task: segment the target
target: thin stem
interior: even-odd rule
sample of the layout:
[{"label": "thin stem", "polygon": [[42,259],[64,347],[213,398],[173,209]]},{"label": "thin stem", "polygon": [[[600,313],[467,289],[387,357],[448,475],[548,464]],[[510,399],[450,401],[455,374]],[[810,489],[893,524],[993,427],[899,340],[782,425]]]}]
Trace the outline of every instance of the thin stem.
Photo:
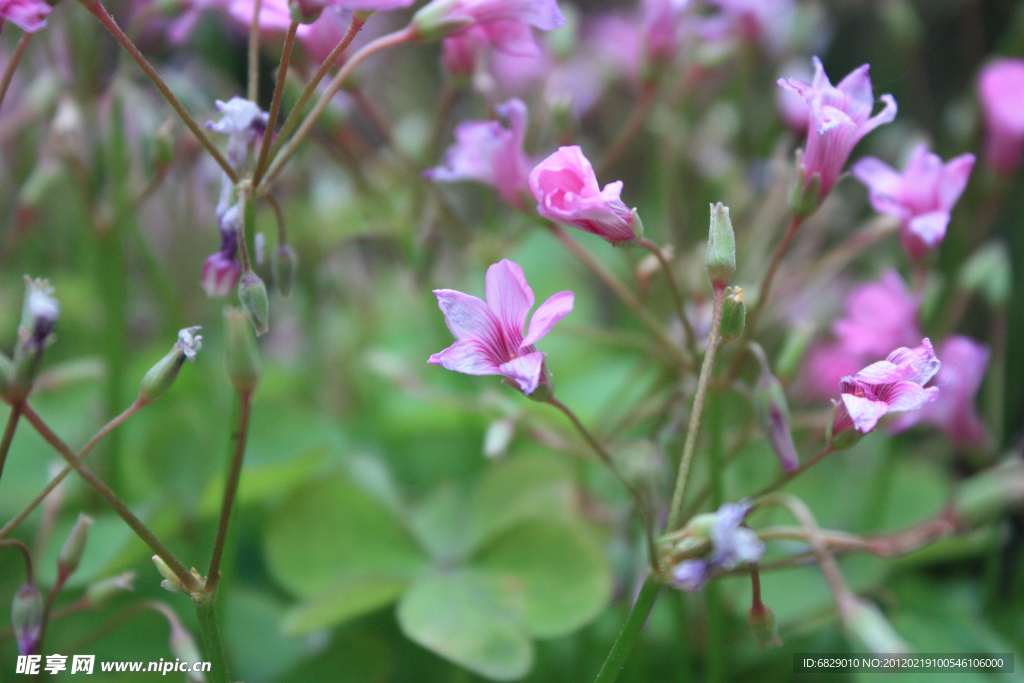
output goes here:
[{"label": "thin stem", "polygon": [[262,5],[261,0],[253,0],[253,13],[250,28],[248,51],[248,70],[247,99],[251,102],[256,103],[258,98],[259,58],[259,17]]},{"label": "thin stem", "polygon": [[637,314],[641,321],[678,363],[684,367],[688,366],[689,362],[682,354],[680,349],[668,336],[659,322],[653,318],[636,297],[622,283],[558,225],[549,222],[548,227],[557,239],[610,289],[626,306]]},{"label": "thin stem", "polygon": [[278,68],[276,82],[270,109],[268,115],[268,122],[262,140],[253,176],[254,185],[258,183],[266,167],[269,152],[279,116],[291,54],[299,23],[293,20],[290,24],[285,37],[280,63]]},{"label": "thin stem", "polygon": [[13,74],[27,48],[29,42],[34,34],[34,32],[25,32],[21,36],[9,61],[5,67],[2,77],[0,77],[0,106],[1,106],[13,76]]},{"label": "thin stem", "polygon": [[683,453],[680,464],[666,529],[673,532],[681,520],[682,504],[694,453],[705,398],[719,340],[725,292],[724,288],[716,288],[714,295],[714,307],[711,327],[692,408]]},{"label": "thin stem", "polygon": [[565,414],[570,420],[584,439],[598,455],[601,460],[628,490],[633,497],[642,521],[650,564],[656,568],[658,558],[653,535],[653,523],[648,506],[642,493],[631,484],[621,473],[608,453],[569,408],[552,396],[547,402]]},{"label": "thin stem", "polygon": [[247,239],[247,232],[255,232],[255,204],[248,192],[251,188],[251,184],[246,191],[239,192],[239,199],[241,206],[237,216],[238,248],[241,265],[242,274],[247,274],[252,272]]},{"label": "thin stem", "polygon": [[647,118],[655,101],[657,86],[656,81],[645,84],[639,100],[626,123],[617,135],[615,140],[596,165],[596,175],[601,176],[608,172],[611,168],[627,150],[641,130],[643,125]]},{"label": "thin stem", "polygon": [[238,392],[240,406],[238,428],[234,435],[235,443],[228,476],[225,486],[218,528],[210,563],[206,578],[205,592],[209,594],[212,603],[220,577],[219,569],[224,549],[225,541],[243,463],[249,423],[252,395],[251,391]]},{"label": "thin stem", "polygon": [[23,408],[24,416],[50,445],[61,454],[78,473],[122,518],[136,534],[160,556],[183,584],[192,592],[198,592],[202,587],[181,562],[131,511],[107,485],[81,463],[73,451],[54,433],[40,416],[26,403]]},{"label": "thin stem", "polygon": [[22,412],[23,400],[13,402],[0,445],[0,477],[2,477],[3,470],[5,463],[16,429],[18,422]]},{"label": "thin stem", "polygon": [[428,146],[427,163],[434,163],[443,145],[441,138],[444,133],[445,127],[449,116],[461,91],[460,87],[456,85],[450,79],[446,82],[439,99],[434,114]]},{"label": "thin stem", "polygon": [[676,313],[682,324],[686,335],[687,347],[693,357],[697,357],[697,352],[695,345],[695,335],[689,320],[685,313],[683,297],[673,274],[671,266],[660,248],[647,238],[642,238],[639,244],[653,254],[659,262],[665,275],[673,300],[676,309]]},{"label": "thin stem", "polygon": [[[37,496],[19,513],[0,529],[0,539],[4,538],[34,510],[68,475],[74,468],[70,465],[66,465],[62,471],[52,478]],[[77,457],[79,461],[83,460],[91,451],[96,444],[111,431],[140,409],[144,405],[137,400],[134,404],[110,421],[93,436],[78,453]]]},{"label": "thin stem", "polygon": [[[267,154],[261,150],[260,159],[253,177],[253,187],[259,187],[267,168],[268,160],[273,160],[288,137],[298,124],[303,110],[319,83],[347,48],[369,17],[359,12],[355,12],[346,33],[338,44],[321,64],[310,80],[303,89]],[[274,128],[268,124],[268,131],[272,132]],[[278,77],[279,83],[282,77],[279,71]],[[282,55],[282,67],[285,61]]]},{"label": "thin stem", "polygon": [[235,171],[214,145],[142,54],[120,28],[102,4],[97,0],[79,0],[87,10],[94,14],[129,54],[150,79],[190,130],[213,157],[234,184],[239,180]]},{"label": "thin stem", "polygon": [[759,569],[757,563],[754,562],[750,564],[750,572],[752,588],[752,606],[751,611],[759,610],[763,612],[764,607],[761,595],[761,586]]},{"label": "thin stem", "polygon": [[26,579],[25,583],[29,585],[34,585],[34,580],[33,565],[30,551],[24,543],[16,539],[10,539],[8,540],[0,540],[0,548],[9,547],[13,547],[19,549],[23,554],[26,567]]},{"label": "thin stem", "polygon": [[[410,26],[380,37],[366,45],[352,56],[342,67],[323,93],[312,111],[299,126],[296,132],[279,151],[257,192],[262,193],[278,174],[319,117],[327,107],[333,97],[358,65],[368,57],[386,48],[416,39],[416,31]],[[295,116],[299,110],[297,107],[293,112]],[[271,154],[275,151],[272,147]]]},{"label": "thin stem", "polygon": [[752,498],[756,499],[769,494],[780,488],[813,466],[835,450],[831,445],[826,445],[823,449],[807,460],[801,463],[799,467],[791,472],[785,472],[773,482],[752,496]]},{"label": "thin stem", "polygon": [[625,622],[621,631],[596,678],[595,683],[613,683],[617,679],[629,656],[651,611],[659,593],[661,585],[649,574]]},{"label": "thin stem", "polygon": [[196,604],[196,608],[203,648],[207,660],[211,662],[210,680],[214,683],[229,683],[229,677],[224,649],[221,637],[215,604],[215,592]]}]

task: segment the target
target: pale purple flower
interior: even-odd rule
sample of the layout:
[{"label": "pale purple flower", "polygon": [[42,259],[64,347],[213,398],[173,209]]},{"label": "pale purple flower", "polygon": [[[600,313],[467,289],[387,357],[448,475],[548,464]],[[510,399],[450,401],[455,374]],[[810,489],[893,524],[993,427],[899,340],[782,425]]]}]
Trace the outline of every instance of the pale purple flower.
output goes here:
[{"label": "pale purple flower", "polygon": [[36,32],[46,26],[46,20],[52,9],[50,4],[42,0],[0,0],[0,27],[4,20],[10,21],[26,32]]},{"label": "pale purple flower", "polygon": [[894,432],[902,431],[918,423],[927,423],[938,427],[958,449],[985,446],[986,434],[984,425],[975,408],[975,399],[985,375],[991,352],[986,345],[964,336],[955,335],[944,340],[940,345],[937,355],[943,364],[933,380],[933,385],[941,389],[938,398],[918,411],[901,416],[891,426]]},{"label": "pale purple flower", "polygon": [[483,30],[489,42],[498,50],[512,54],[534,54],[539,49],[531,27],[547,31],[561,27],[566,21],[555,0],[434,0],[418,11],[412,20],[417,32],[420,36],[430,36],[439,32],[445,36],[475,26]]},{"label": "pale purple flower", "polygon": [[516,98],[495,107],[496,113],[508,122],[507,127],[498,121],[469,121],[459,124],[454,131],[456,142],[446,153],[444,165],[427,170],[423,175],[435,181],[475,180],[496,188],[503,199],[514,206],[522,206],[521,196],[527,190],[530,163],[522,149],[527,120],[527,107]]},{"label": "pale purple flower", "polygon": [[221,246],[219,250],[207,258],[204,264],[201,284],[208,297],[214,297],[225,296],[233,290],[241,274],[241,266],[237,258],[238,242],[237,228],[233,220],[222,222],[221,233]]},{"label": "pale purple flower", "polygon": [[836,403],[835,415],[831,430],[833,436],[854,428],[865,435],[872,431],[881,417],[889,413],[918,410],[938,397],[939,391],[937,387],[923,388],[942,366],[929,339],[925,338],[920,346],[912,349],[904,347],[892,352],[886,360],[874,363],[855,374],[844,377],[840,382],[841,401]]},{"label": "pale purple flower", "polygon": [[427,362],[455,371],[473,375],[503,375],[507,383],[530,396],[542,385],[550,386],[545,367],[545,354],[536,350],[534,344],[546,335],[554,325],[572,310],[575,296],[569,291],[556,293],[539,306],[533,315],[527,332],[527,316],[535,301],[534,296],[519,265],[506,259],[488,268],[486,279],[486,303],[475,297],[458,291],[444,289],[434,290],[447,324],[457,342],[441,352],[433,355]]},{"label": "pale purple flower", "polygon": [[529,175],[529,186],[538,202],[537,209],[540,215],[553,221],[572,226],[602,237],[614,245],[621,243],[636,243],[642,236],[639,224],[633,211],[621,201],[622,180],[607,184],[603,190],[599,187],[593,167],[577,145],[561,148],[537,165]]},{"label": "pale purple flower", "polygon": [[978,81],[978,91],[985,127],[985,154],[987,162],[1000,174],[1009,174],[1015,170],[1024,156],[1024,58],[1006,58],[993,61],[981,70]]},{"label": "pale purple flower", "polygon": [[901,220],[901,236],[904,247],[913,258],[919,259],[943,240],[953,207],[965,189],[975,162],[974,154],[964,154],[944,164],[940,157],[929,152],[926,144],[920,144],[913,152],[902,174],[876,158],[866,157],[855,163],[852,169],[853,175],[869,188],[869,198],[874,210],[895,216]]},{"label": "pale purple flower", "polygon": [[741,526],[745,517],[752,507],[750,500],[744,500],[736,503],[725,503],[714,513],[708,533],[712,546],[711,554],[705,558],[690,559],[679,563],[672,572],[674,584],[685,591],[692,592],[699,590],[716,570],[729,571],[744,563],[757,562],[763,555],[766,547],[754,531],[748,528]]},{"label": "pale purple flower", "polygon": [[860,139],[880,125],[894,120],[897,109],[895,100],[888,94],[880,96],[885,106],[876,116],[870,116],[875,102],[867,63],[849,74],[836,87],[831,84],[819,59],[814,57],[815,74],[811,83],[791,78],[777,81],[780,87],[794,91],[804,97],[810,112],[807,143],[801,164],[804,175],[804,184],[806,188],[816,174],[820,177],[821,190],[819,197],[823,199],[834,185],[850,154]]}]

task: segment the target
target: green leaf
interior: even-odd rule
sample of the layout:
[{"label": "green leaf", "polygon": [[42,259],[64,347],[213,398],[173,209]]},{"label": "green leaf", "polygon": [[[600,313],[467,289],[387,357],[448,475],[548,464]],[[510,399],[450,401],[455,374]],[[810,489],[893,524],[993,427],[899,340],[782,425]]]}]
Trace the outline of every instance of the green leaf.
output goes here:
[{"label": "green leaf", "polygon": [[[266,683],[275,679],[302,660],[306,654],[307,644],[298,639],[282,636],[279,626],[285,607],[280,601],[267,593],[249,588],[232,587],[224,594],[223,605],[224,625],[222,630],[234,663],[232,673],[247,683]],[[267,643],[274,643],[273,647],[267,647]]]},{"label": "green leaf", "polygon": [[400,627],[411,640],[481,676],[500,681],[520,678],[528,672],[533,662],[533,647],[522,624],[519,610],[493,578],[472,570],[461,570],[451,574],[426,576],[416,582],[399,603],[397,614]]},{"label": "green leaf", "polygon": [[336,625],[385,606],[398,598],[404,591],[407,585],[406,581],[383,577],[360,576],[346,579],[333,588],[302,603],[287,612],[281,624],[281,628],[286,635],[302,635],[317,629]]},{"label": "green leaf", "polygon": [[[245,466],[243,470],[236,496],[235,505],[240,506],[271,499],[311,478],[327,455],[327,448],[319,448],[286,462],[253,467]],[[200,516],[209,517],[219,513],[223,495],[224,475],[222,474],[210,480],[200,500],[199,511]]]},{"label": "green leaf", "polygon": [[360,576],[374,576],[400,579],[412,577],[425,565],[425,559],[408,532],[382,503],[351,483],[342,472],[297,488],[271,515],[265,537],[265,549],[269,570],[280,583],[296,595],[307,598],[329,591],[345,579]]},{"label": "green leaf", "polygon": [[503,589],[523,599],[526,627],[533,636],[548,638],[569,634],[594,619],[608,603],[611,590],[611,571],[603,552],[586,528],[558,523],[536,521],[523,524],[504,535],[481,554],[478,565],[500,580]]}]

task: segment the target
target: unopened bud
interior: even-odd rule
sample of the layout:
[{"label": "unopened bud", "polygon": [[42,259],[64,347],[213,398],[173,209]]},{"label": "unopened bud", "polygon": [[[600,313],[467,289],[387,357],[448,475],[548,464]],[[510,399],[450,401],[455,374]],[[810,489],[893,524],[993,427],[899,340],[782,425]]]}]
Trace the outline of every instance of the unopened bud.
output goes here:
[{"label": "unopened bud", "polygon": [[19,655],[35,654],[39,647],[42,630],[43,612],[43,604],[42,597],[38,589],[32,584],[26,584],[21,586],[15,595],[12,604],[11,616],[13,630],[18,647]]},{"label": "unopened bud", "polygon": [[254,272],[250,271],[242,275],[238,285],[239,299],[244,310],[257,334],[261,335],[268,331],[269,305],[267,291],[263,282]]},{"label": "unopened bud", "polygon": [[292,248],[286,244],[282,244],[277,247],[273,253],[272,258],[272,269],[275,284],[282,297],[287,297],[290,293],[293,284],[297,262],[296,254]]},{"label": "unopened bud", "polygon": [[240,392],[251,392],[259,382],[262,368],[259,353],[253,333],[245,315],[240,309],[225,306],[224,313],[226,328],[226,362],[229,378],[236,390]]},{"label": "unopened bud", "polygon": [[774,612],[762,603],[751,607],[747,614],[747,621],[757,639],[760,649],[779,647],[783,644],[778,634],[777,621]]},{"label": "unopened bud", "polygon": [[152,559],[158,571],[164,578],[160,585],[169,592],[174,593],[181,593],[186,591],[180,580],[161,557],[155,554]]},{"label": "unopened bud", "polygon": [[753,341],[749,347],[761,363],[761,372],[754,390],[754,400],[758,418],[772,448],[784,469],[790,473],[799,467],[799,459],[789,426],[790,420],[788,405],[781,383],[770,371],[763,349]]},{"label": "unopened bud", "polygon": [[57,562],[58,570],[58,579],[61,583],[77,569],[84,551],[88,533],[88,529],[93,523],[93,519],[85,514],[80,513],[72,529],[59,554]]},{"label": "unopened bud", "polygon": [[843,620],[846,634],[870,652],[877,654],[897,654],[908,653],[912,651],[910,647],[895,630],[878,607],[874,603],[854,598],[854,602],[849,612]]},{"label": "unopened bud", "polygon": [[291,0],[288,4],[291,20],[303,24],[310,24],[316,21],[320,16],[326,3],[313,0]]},{"label": "unopened bud", "polygon": [[959,285],[968,291],[982,293],[990,305],[1003,307],[1009,299],[1012,289],[1012,267],[1006,245],[1000,241],[992,241],[977,250],[961,268],[959,275]]},{"label": "unopened bud", "polygon": [[27,396],[37,375],[43,352],[52,339],[52,331],[59,315],[59,305],[52,295],[53,289],[45,279],[33,280],[25,275],[26,289],[21,321],[16,342],[12,369],[7,389],[9,398],[18,399]]},{"label": "unopened bud", "polygon": [[711,206],[709,234],[705,263],[707,273],[714,289],[721,289],[726,287],[736,268],[736,260],[735,237],[729,213],[729,209],[720,202]]},{"label": "unopened bud", "polygon": [[959,484],[953,495],[952,507],[958,521],[964,528],[972,528],[998,519],[1010,512],[1024,507],[1024,462],[1019,458],[1012,458],[993,467],[972,476]]},{"label": "unopened bud", "polygon": [[727,289],[725,298],[723,302],[723,310],[720,331],[721,342],[725,343],[742,335],[745,325],[746,310],[743,298],[743,291],[741,287],[732,287]]},{"label": "unopened bud", "polygon": [[185,360],[193,362],[197,353],[201,348],[202,337],[196,334],[202,327],[197,326],[180,330],[177,341],[169,352],[148,371],[141,382],[139,397],[140,403],[147,404],[156,400],[165,393],[175,380]]},{"label": "unopened bud", "polygon": [[136,575],[134,571],[126,571],[126,572],[101,580],[89,586],[85,592],[86,599],[91,606],[100,606],[117,594],[123,592],[130,592],[134,590],[134,582]]},{"label": "unopened bud", "polygon": [[635,241],[630,243],[622,243],[626,245],[635,244],[644,238],[644,225],[635,206],[632,210],[632,220],[631,225],[634,235]]}]

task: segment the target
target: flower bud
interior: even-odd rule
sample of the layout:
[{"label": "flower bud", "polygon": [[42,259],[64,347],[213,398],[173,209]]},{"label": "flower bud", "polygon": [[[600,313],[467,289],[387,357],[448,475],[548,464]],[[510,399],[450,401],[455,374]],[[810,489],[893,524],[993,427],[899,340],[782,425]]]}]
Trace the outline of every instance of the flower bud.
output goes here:
[{"label": "flower bud", "polygon": [[763,350],[758,344],[752,342],[749,346],[761,364],[761,372],[754,390],[754,401],[759,421],[771,445],[783,468],[790,473],[799,467],[799,459],[789,426],[790,418],[787,401],[781,383],[771,372]]},{"label": "flower bud", "polygon": [[254,390],[259,381],[261,373],[261,364],[259,352],[251,329],[243,312],[236,308],[225,306],[224,313],[226,328],[226,362],[229,378],[237,392],[250,392]]},{"label": "flower bud", "polygon": [[135,571],[127,571],[120,574],[104,579],[93,584],[88,587],[85,592],[85,598],[91,606],[99,606],[120,592],[129,592],[134,590],[133,582],[136,576]]},{"label": "flower bud", "polygon": [[38,589],[32,584],[25,584],[19,588],[12,603],[11,617],[13,630],[20,655],[35,654],[40,644],[43,616],[43,604],[42,597]]},{"label": "flower bud", "polygon": [[21,321],[16,342],[12,369],[7,389],[8,397],[18,399],[27,396],[37,375],[43,351],[52,340],[52,331],[59,315],[60,308],[56,300],[52,297],[53,289],[45,279],[32,280],[26,275],[26,293],[24,301]]},{"label": "flower bud", "polygon": [[783,644],[778,634],[776,617],[771,609],[762,603],[751,607],[747,614],[747,620],[758,642],[760,649],[779,647]]},{"label": "flower bud", "polygon": [[58,582],[63,583],[77,568],[83,554],[89,528],[93,523],[93,519],[84,513],[80,513],[67,539],[62,547],[57,559],[58,575]]},{"label": "flower bud", "polygon": [[241,304],[258,336],[268,331],[269,305],[267,291],[263,282],[254,272],[250,271],[243,274],[239,282],[239,297]]},{"label": "flower bud", "polygon": [[707,273],[714,289],[720,289],[726,287],[736,268],[736,259],[735,238],[728,208],[720,202],[711,206],[710,224],[705,263]]},{"label": "flower bud", "polygon": [[274,251],[272,257],[272,269],[275,284],[282,297],[287,297],[290,293],[293,283],[297,262],[296,254],[292,248],[286,244],[281,244]]},{"label": "flower bud", "polygon": [[743,291],[741,287],[732,287],[727,289],[723,305],[723,312],[720,327],[720,336],[723,343],[739,337],[743,332],[745,324],[746,309],[743,299]]},{"label": "flower bud", "polygon": [[474,23],[476,19],[464,13],[455,11],[459,0],[434,0],[421,8],[413,17],[410,24],[414,29],[417,38],[426,41],[437,40]]},{"label": "flower bud", "polygon": [[197,326],[186,328],[179,331],[178,340],[169,352],[148,371],[141,382],[139,397],[140,403],[145,404],[153,402],[165,393],[175,380],[185,360],[194,361],[196,353],[200,350],[202,337],[196,334],[202,327]]},{"label": "flower bud", "polygon": [[324,8],[326,3],[316,0],[291,0],[288,4],[291,20],[304,24],[311,24],[319,18]]},{"label": "flower bud", "polygon": [[1011,458],[960,483],[953,495],[952,507],[958,521],[964,528],[972,528],[998,519],[1010,511],[1024,507],[1024,463],[1018,458]]},{"label": "flower bud", "polygon": [[908,653],[912,651],[910,647],[895,630],[878,607],[874,603],[855,598],[852,606],[849,612],[843,620],[844,629],[849,637],[861,645],[870,652],[876,654],[895,654]]}]

